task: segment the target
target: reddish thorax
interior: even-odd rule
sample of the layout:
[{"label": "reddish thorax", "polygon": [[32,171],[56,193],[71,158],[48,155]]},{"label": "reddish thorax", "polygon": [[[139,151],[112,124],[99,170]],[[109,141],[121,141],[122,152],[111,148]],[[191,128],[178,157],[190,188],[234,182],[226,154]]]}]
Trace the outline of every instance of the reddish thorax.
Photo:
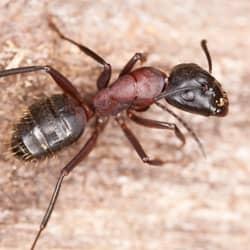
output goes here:
[{"label": "reddish thorax", "polygon": [[135,70],[128,74],[126,74],[120,77],[110,85],[110,87],[101,90],[94,96],[93,103],[95,111],[101,116],[115,115],[124,110],[132,106],[141,107],[149,106],[154,102],[154,98],[160,94],[164,88],[165,84],[166,75],[162,72],[154,68],[150,67],[143,67]]}]

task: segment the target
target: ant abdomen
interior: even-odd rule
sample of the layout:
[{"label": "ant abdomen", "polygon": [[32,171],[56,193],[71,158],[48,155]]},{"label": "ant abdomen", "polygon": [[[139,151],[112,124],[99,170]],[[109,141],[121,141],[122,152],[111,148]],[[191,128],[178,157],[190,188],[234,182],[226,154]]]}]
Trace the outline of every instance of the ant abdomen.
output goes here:
[{"label": "ant abdomen", "polygon": [[40,99],[29,107],[20,120],[14,127],[11,142],[11,151],[19,158],[26,161],[43,158],[51,155],[55,152],[71,144],[79,138],[83,132],[86,124],[86,118],[85,111],[79,106],[76,103],[73,99],[68,96],[61,94],[60,94],[49,97]]}]

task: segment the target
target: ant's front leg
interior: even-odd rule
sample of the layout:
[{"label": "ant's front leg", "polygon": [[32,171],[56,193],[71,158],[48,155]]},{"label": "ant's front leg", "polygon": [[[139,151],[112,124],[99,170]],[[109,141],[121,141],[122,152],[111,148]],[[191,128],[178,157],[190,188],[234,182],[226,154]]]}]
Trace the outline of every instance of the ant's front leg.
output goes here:
[{"label": "ant's front leg", "polygon": [[168,107],[164,105],[159,102],[155,102],[156,105],[162,109],[166,111],[171,115],[177,119],[187,130],[191,135],[198,145],[199,148],[203,156],[206,158],[206,154],[203,146],[200,140],[196,134],[193,130],[194,129],[190,128],[188,124],[180,117],[174,112],[168,108]]},{"label": "ant's front leg", "polygon": [[137,61],[141,61],[141,63],[145,62],[146,60],[146,54],[140,53],[136,53],[128,62],[124,67],[119,75],[119,77],[129,73],[137,62]]},{"label": "ant's front leg", "polygon": [[136,137],[133,133],[127,126],[125,122],[123,117],[116,117],[116,120],[120,126],[126,136],[132,145],[139,156],[143,162],[152,165],[159,166],[164,164],[165,162],[159,159],[151,159],[145,152],[140,143]]},{"label": "ant's front leg", "polygon": [[148,119],[138,116],[131,111],[129,110],[128,109],[127,114],[128,116],[131,120],[140,125],[151,128],[164,129],[166,129],[173,130],[176,136],[181,142],[180,148],[184,146],[186,142],[184,134],[181,131],[175,123],[171,123],[167,122],[159,121]]}]

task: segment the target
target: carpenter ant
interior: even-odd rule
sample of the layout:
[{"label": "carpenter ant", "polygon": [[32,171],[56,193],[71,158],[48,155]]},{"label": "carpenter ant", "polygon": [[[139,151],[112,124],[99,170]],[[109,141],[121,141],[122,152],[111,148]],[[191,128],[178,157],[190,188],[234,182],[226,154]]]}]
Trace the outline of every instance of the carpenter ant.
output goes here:
[{"label": "carpenter ant", "polygon": [[26,161],[47,157],[77,140],[82,134],[89,120],[95,118],[95,129],[85,145],[61,171],[47,209],[32,245],[30,249],[34,249],[41,234],[48,222],[54,208],[63,180],[94,148],[98,137],[107,124],[109,116],[113,116],[143,162],[152,165],[163,165],[163,160],[149,158],[144,151],[139,141],[126,124],[126,117],[138,124],[147,127],[173,130],[180,141],[185,145],[185,137],[175,124],[142,118],[136,112],[146,111],[153,103],[173,115],[189,130],[203,152],[202,146],[198,138],[185,122],[163,104],[158,101],[164,98],[166,102],[182,110],[206,116],[225,116],[228,111],[228,99],[219,82],[211,75],[212,69],[212,62],[204,39],[200,42],[208,61],[209,68],[208,72],[196,64],[192,63],[179,64],[172,69],[169,76],[154,67],[142,67],[132,70],[136,62],[145,60],[143,53],[136,53],[128,62],[122,70],[117,79],[109,86],[108,85],[111,75],[111,66],[100,56],[90,49],[63,35],[59,29],[51,22],[50,26],[61,38],[75,45],[84,53],[104,67],[97,81],[98,91],[89,103],[81,99],[81,95],[68,79],[59,72],[50,66],[36,66],[22,67],[0,71],[0,77],[39,71],[43,71],[49,74],[64,93],[40,100],[29,107],[28,111],[14,127],[11,143],[11,151],[20,159]]}]

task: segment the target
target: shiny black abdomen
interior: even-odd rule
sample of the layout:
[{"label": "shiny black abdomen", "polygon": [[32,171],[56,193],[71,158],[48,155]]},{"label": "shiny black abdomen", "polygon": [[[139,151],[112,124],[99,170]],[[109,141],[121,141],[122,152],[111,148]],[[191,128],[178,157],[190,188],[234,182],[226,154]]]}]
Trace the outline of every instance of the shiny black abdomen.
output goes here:
[{"label": "shiny black abdomen", "polygon": [[49,156],[63,148],[71,144],[80,137],[84,130],[86,122],[86,115],[84,109],[76,104],[70,97],[60,94],[62,95],[54,95],[50,97],[41,99],[30,106],[27,111],[17,124],[14,127],[14,131],[11,140],[11,151],[19,158],[26,161],[30,160],[43,158]]}]

